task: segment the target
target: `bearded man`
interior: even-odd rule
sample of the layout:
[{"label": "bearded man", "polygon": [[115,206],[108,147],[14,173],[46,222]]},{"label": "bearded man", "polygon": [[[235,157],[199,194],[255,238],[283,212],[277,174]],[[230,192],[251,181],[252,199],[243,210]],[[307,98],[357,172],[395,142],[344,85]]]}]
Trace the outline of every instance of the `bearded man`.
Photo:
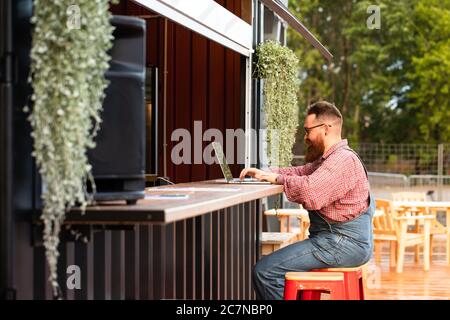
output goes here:
[{"label": "bearded man", "polygon": [[247,175],[262,181],[267,181],[284,186],[284,191],[289,201],[298,203],[308,210],[310,221],[309,238],[292,244],[263,257],[254,266],[252,280],[258,299],[282,299],[284,291],[284,277],[286,272],[335,267],[356,267],[368,262],[373,251],[373,240],[372,221],[375,203],[370,194],[367,170],[356,152],[349,147],[347,141],[341,138],[343,118],[339,110],[332,103],[320,101],[308,107],[304,125],[305,134],[304,138],[307,148],[304,166],[281,168],[272,168],[270,172],[252,168],[243,169],[240,175],[241,180]]}]

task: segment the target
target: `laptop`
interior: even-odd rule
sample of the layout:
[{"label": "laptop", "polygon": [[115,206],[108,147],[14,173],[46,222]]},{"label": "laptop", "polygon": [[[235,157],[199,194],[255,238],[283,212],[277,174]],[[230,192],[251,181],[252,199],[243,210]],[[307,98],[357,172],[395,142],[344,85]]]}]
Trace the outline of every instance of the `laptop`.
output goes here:
[{"label": "laptop", "polygon": [[225,182],[231,184],[272,184],[269,182],[263,181],[259,181],[255,178],[243,178],[245,179],[241,180],[238,178],[233,178],[231,171],[225,157],[221,144],[217,142],[212,142],[213,147],[220,166],[225,179]]}]

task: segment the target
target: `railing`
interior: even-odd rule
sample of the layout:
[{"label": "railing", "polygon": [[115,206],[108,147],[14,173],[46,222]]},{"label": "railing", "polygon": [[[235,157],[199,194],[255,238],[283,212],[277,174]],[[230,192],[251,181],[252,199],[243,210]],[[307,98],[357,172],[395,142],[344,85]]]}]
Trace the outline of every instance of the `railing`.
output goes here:
[{"label": "railing", "polygon": [[437,175],[412,175],[408,177],[408,185],[411,186],[439,186],[450,185],[450,175],[441,176]]},{"label": "railing", "polygon": [[406,175],[400,174],[384,173],[374,172],[370,172],[368,173],[369,177],[369,181],[371,186],[385,186],[402,187],[407,188],[408,186],[408,178]]}]

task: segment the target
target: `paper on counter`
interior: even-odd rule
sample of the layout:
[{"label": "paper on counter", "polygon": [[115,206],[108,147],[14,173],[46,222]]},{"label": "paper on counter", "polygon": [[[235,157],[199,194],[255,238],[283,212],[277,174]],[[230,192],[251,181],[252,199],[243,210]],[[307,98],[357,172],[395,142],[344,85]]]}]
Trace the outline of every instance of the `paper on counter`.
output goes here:
[{"label": "paper on counter", "polygon": [[169,188],[147,188],[146,191],[163,191],[192,192],[197,192],[195,191],[202,192],[210,192],[208,191],[217,192],[237,192],[241,190],[241,188],[216,188],[196,187],[173,187]]}]

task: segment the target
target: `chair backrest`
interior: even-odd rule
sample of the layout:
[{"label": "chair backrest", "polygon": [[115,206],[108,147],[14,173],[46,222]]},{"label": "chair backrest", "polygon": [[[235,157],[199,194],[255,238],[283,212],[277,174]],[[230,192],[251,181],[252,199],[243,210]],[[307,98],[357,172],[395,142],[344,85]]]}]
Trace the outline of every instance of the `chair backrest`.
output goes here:
[{"label": "chair backrest", "polygon": [[397,192],[392,194],[393,200],[394,201],[425,201],[427,200],[425,192]]},{"label": "chair backrest", "polygon": [[383,234],[396,235],[396,225],[394,221],[395,213],[393,209],[391,201],[383,199],[376,199],[376,214],[373,219],[373,232],[376,234]]},{"label": "chair backrest", "polygon": [[[396,201],[427,201],[427,197],[425,192],[398,192],[392,194],[393,199],[394,203]],[[402,213],[406,215],[410,215],[415,216],[413,215],[429,214],[429,209],[427,208],[413,208],[415,209],[403,211],[405,212]]]}]

